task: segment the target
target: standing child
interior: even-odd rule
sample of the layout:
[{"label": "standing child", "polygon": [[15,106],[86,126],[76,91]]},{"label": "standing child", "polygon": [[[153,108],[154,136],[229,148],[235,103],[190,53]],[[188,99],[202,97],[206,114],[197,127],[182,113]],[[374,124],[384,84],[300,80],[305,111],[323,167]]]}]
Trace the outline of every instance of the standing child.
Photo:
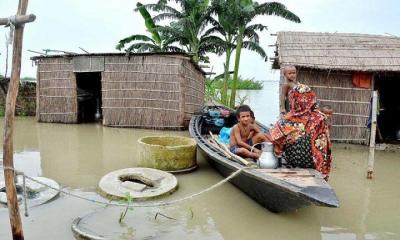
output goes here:
[{"label": "standing child", "polygon": [[258,149],[254,148],[252,153],[251,151],[252,145],[257,143],[264,142],[267,140],[264,134],[262,134],[255,124],[252,119],[251,114],[252,110],[247,105],[243,105],[236,110],[236,114],[238,122],[236,125],[234,125],[231,131],[230,142],[230,151],[233,153],[243,157],[248,158],[258,159],[262,152]]},{"label": "standing child", "polygon": [[284,86],[283,84],[282,89],[280,97],[280,114],[286,114],[290,109],[287,98],[289,93],[295,86],[299,84],[296,79],[297,77],[297,71],[295,66],[289,65],[291,66],[285,66],[283,70],[283,73],[285,81]]}]

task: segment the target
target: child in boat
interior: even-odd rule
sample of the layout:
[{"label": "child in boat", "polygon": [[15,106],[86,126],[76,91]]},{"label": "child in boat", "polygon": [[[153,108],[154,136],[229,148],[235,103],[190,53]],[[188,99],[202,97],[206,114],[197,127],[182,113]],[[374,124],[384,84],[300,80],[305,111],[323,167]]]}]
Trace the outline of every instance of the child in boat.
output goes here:
[{"label": "child in boat", "polygon": [[252,153],[251,149],[254,144],[266,141],[266,137],[260,131],[253,121],[254,121],[254,116],[252,119],[251,114],[252,111],[248,105],[241,105],[236,111],[236,115],[238,122],[237,124],[233,126],[230,136],[230,151],[235,154],[247,158],[258,159],[262,152],[258,149],[254,148]]},{"label": "child in boat", "polygon": [[290,65],[284,67],[283,72],[284,77],[285,81],[284,86],[283,84],[282,89],[280,97],[280,114],[283,115],[290,111],[289,103],[288,98],[287,100],[288,94],[293,88],[299,84],[296,79],[297,79],[297,71],[295,66]]}]

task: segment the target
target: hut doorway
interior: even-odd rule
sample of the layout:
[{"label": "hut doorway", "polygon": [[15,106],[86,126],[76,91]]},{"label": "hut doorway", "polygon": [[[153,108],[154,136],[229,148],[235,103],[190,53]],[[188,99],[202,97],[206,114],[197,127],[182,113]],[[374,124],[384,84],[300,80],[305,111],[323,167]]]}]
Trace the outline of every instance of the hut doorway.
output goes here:
[{"label": "hut doorway", "polygon": [[[380,111],[378,117],[378,127],[382,138],[378,140],[389,143],[400,143],[400,118],[399,120],[400,112],[399,92],[400,86],[400,73],[382,73],[376,76],[375,87],[379,94],[379,103]],[[378,135],[379,138],[379,132]]]},{"label": "hut doorway", "polygon": [[78,108],[78,123],[92,122],[99,121],[102,115],[101,102],[102,97],[101,94],[101,72],[86,72],[82,73],[76,73],[77,96]]}]

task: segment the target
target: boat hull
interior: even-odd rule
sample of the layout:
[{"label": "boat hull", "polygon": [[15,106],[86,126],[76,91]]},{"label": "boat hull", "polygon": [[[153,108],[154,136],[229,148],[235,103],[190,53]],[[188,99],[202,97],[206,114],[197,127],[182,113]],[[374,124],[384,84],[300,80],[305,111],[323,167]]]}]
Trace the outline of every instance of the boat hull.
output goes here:
[{"label": "boat hull", "polygon": [[[270,169],[246,168],[237,176],[230,180],[230,182],[258,203],[269,210],[276,213],[294,210],[311,205],[330,207],[338,207],[339,203],[336,195],[331,187],[326,182],[318,172],[313,169]],[[238,170],[245,167],[230,160],[214,146],[210,143],[202,133],[202,116],[193,116],[190,123],[189,128],[190,134],[196,141],[199,147],[208,157],[207,159],[210,165],[214,167],[222,176],[226,177]]]}]

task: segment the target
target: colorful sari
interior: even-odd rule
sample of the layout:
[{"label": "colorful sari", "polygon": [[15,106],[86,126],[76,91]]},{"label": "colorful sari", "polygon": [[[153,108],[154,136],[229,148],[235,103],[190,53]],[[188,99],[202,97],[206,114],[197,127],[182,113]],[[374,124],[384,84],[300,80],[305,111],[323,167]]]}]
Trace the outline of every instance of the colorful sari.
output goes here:
[{"label": "colorful sari", "polygon": [[301,84],[291,90],[288,95],[291,110],[271,128],[269,132],[271,140],[275,146],[275,153],[279,156],[283,157],[287,163],[289,167],[313,168],[321,172],[326,179],[328,179],[331,166],[331,145],[328,125],[327,122],[327,116],[318,109],[316,103],[316,95],[308,86]]}]

